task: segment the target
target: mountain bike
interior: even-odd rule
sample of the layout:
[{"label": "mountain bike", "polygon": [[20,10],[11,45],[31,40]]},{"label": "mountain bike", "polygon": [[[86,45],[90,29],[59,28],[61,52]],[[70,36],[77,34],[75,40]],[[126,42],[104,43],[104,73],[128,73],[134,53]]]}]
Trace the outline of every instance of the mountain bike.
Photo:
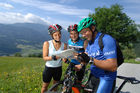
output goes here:
[{"label": "mountain bike", "polygon": [[[49,93],[50,90],[51,92],[54,88],[58,87],[58,89],[57,93],[89,93],[91,92],[84,91],[84,88],[88,81],[89,76],[90,72],[90,69],[86,69],[85,71],[85,75],[82,82],[81,81],[81,85],[78,87],[77,88],[76,83],[77,77],[74,70],[74,65],[71,69],[69,65],[66,71],[66,73],[64,79],[54,85],[48,90],[48,93]],[[140,83],[139,79],[138,81],[135,77],[133,77],[118,76],[116,77],[123,80],[123,82],[121,84],[113,93],[119,93],[126,83],[137,84],[139,84]]]},{"label": "mountain bike", "polygon": [[139,79],[138,81],[135,77],[128,77],[122,76],[118,76],[116,77],[123,80],[123,81],[116,91],[113,92],[115,93],[119,93],[126,83],[137,84],[139,84],[140,83]]},{"label": "mountain bike", "polygon": [[[48,93],[53,90],[53,89],[57,87],[57,93],[81,93],[80,90],[82,88],[82,84],[80,84],[76,81],[78,80],[75,69],[75,65],[72,63],[70,63],[69,66],[68,66],[64,76],[64,79],[55,84],[49,89],[47,93]],[[86,70],[85,73],[87,72]],[[87,81],[83,82],[84,83]],[[87,79],[88,81],[88,78]]]}]

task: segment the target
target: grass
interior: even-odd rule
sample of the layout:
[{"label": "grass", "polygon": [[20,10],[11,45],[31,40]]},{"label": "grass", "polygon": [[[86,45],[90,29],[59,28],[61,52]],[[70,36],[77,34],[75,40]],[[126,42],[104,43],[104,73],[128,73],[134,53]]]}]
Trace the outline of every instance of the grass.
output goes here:
[{"label": "grass", "polygon": [[136,64],[140,64],[140,61],[136,61],[133,59],[125,59],[125,63],[131,63]]},{"label": "grass", "polygon": [[[24,56],[28,56],[31,52],[33,54],[38,53],[42,53],[42,48],[41,50],[42,46],[38,45],[33,46],[31,45],[24,45],[20,44],[16,46],[18,47],[16,48],[19,48],[23,51],[19,52]],[[41,49],[38,49],[39,48]]]},{"label": "grass", "polygon": [[[41,59],[43,58],[35,58],[19,57],[0,57],[0,93],[40,93],[40,92],[42,85],[42,73],[44,69],[45,66],[45,62]],[[133,60],[125,60],[125,62],[130,63],[135,63],[140,64],[140,62],[137,62]],[[65,71],[66,70],[67,64],[63,64],[63,75]]]},{"label": "grass", "polygon": [[[42,85],[42,73],[44,69],[45,65],[45,62],[41,59],[43,58],[32,58],[16,57],[0,57],[0,93],[40,93],[40,92]],[[68,64],[64,64],[63,69],[64,70],[67,65]],[[63,72],[64,74],[64,71]]]}]

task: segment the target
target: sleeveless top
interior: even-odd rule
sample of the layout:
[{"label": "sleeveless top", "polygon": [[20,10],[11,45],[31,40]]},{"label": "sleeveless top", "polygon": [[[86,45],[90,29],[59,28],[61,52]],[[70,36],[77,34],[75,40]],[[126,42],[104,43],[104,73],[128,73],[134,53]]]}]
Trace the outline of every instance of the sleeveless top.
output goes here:
[{"label": "sleeveless top", "polygon": [[[64,50],[64,43],[61,42],[61,46],[57,51],[55,48],[53,44],[53,41],[52,40],[48,41],[49,43],[49,51],[48,56],[50,56],[55,55],[59,53],[63,50]],[[48,67],[58,67],[62,66],[62,59],[60,58],[56,60],[54,60],[46,61],[46,64],[44,64]]]}]

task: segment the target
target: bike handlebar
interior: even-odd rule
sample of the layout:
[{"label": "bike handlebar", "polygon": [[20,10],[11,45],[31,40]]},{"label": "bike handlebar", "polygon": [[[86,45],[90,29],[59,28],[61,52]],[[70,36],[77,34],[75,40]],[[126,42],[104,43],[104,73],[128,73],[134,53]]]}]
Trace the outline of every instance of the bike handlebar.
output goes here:
[{"label": "bike handlebar", "polygon": [[131,83],[132,84],[139,84],[140,83],[139,79],[138,81],[135,77],[127,77],[121,76],[117,76],[117,78],[122,79],[126,81]]}]

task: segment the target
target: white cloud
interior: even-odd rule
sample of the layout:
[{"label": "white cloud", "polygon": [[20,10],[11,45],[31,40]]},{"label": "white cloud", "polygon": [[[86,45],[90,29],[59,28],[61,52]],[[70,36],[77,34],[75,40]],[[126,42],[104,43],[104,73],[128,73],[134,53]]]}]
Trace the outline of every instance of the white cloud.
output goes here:
[{"label": "white cloud", "polygon": [[7,9],[13,9],[14,8],[11,4],[5,3],[0,3],[0,7]]},{"label": "white cloud", "polygon": [[29,13],[25,15],[24,15],[20,13],[6,12],[0,12],[0,23],[8,24],[19,23],[26,23],[24,22],[31,23],[35,23],[46,24],[50,24],[50,22],[45,19],[30,13]]},{"label": "white cloud", "polygon": [[77,1],[79,0],[61,0],[58,2],[63,3],[72,3]]},{"label": "white cloud", "polygon": [[44,18],[42,18],[38,16],[31,13],[28,13],[24,15],[20,13],[6,12],[0,12],[0,23],[6,24],[21,23],[33,23],[48,24],[59,24],[65,29],[67,29],[68,26],[73,24],[78,23],[76,21],[72,20],[71,21],[67,20],[63,20],[52,18],[48,16],[47,16]]},{"label": "white cloud", "polygon": [[41,9],[47,11],[51,11],[63,14],[70,15],[84,16],[89,14],[89,11],[91,14],[92,11],[88,9],[79,9],[75,7],[71,6],[68,6],[60,4],[47,2],[43,2],[35,0],[11,0],[14,2],[29,6],[33,6],[33,7]]},{"label": "white cloud", "polygon": [[77,24],[79,23],[74,20],[63,20],[55,18],[48,17],[47,19],[49,19],[46,21],[52,22],[49,24],[58,24],[62,26],[66,31],[68,29],[66,28],[70,25]]}]

